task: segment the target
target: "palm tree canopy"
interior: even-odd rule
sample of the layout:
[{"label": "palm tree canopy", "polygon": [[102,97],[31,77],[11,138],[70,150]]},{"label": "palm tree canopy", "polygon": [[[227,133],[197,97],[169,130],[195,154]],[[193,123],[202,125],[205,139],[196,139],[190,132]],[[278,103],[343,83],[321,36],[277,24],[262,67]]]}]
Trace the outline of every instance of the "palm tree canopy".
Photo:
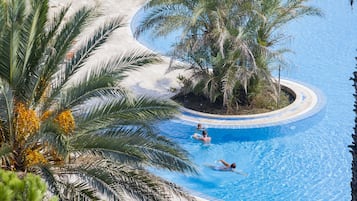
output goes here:
[{"label": "palm tree canopy", "polygon": [[196,93],[205,96],[215,103],[218,98],[228,108],[232,108],[240,103],[245,102],[252,96],[262,83],[269,86],[276,97],[275,85],[272,80],[271,71],[279,66],[287,65],[282,55],[290,50],[281,47],[281,43],[287,38],[284,34],[279,32],[284,25],[300,17],[308,15],[322,15],[319,9],[305,5],[309,0],[291,0],[287,1],[273,0],[252,1],[248,0],[224,0],[220,1],[210,0],[151,0],[145,5],[148,13],[136,30],[135,35],[138,36],[148,29],[153,30],[153,36],[162,36],[182,28],[181,40],[176,45],[172,56],[187,61],[190,65],[176,66],[172,69],[188,68],[194,72],[189,84],[183,91]]}]

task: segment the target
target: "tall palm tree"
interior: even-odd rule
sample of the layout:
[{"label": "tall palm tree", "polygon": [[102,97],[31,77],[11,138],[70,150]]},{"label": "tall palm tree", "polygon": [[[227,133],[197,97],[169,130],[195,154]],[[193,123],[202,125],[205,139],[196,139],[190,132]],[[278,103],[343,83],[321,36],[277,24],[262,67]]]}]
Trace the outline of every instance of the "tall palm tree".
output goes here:
[{"label": "tall palm tree", "polygon": [[73,42],[92,18],[94,9],[83,7],[67,18],[69,5],[56,13],[52,19],[48,19],[48,0],[43,0],[0,0],[0,7],[0,161],[2,169],[24,172],[34,172],[42,176],[47,182],[52,193],[58,195],[61,200],[83,200],[104,198],[110,200],[121,200],[128,196],[140,200],[167,200],[174,196],[190,198],[186,193],[176,186],[150,173],[146,167],[153,167],[182,172],[196,173],[196,169],[189,160],[186,152],[178,146],[158,134],[155,128],[155,122],[173,117],[177,111],[177,105],[170,101],[139,96],[135,97],[119,85],[129,71],[137,69],[146,64],[159,61],[158,57],[151,53],[136,51],[128,55],[119,55],[107,61],[100,61],[90,67],[86,62],[115,30],[122,26],[122,18],[118,17],[111,20],[96,30],[92,36],[74,48]]},{"label": "tall palm tree", "polygon": [[251,98],[263,80],[265,85],[269,84],[274,92],[276,87],[272,82],[271,71],[277,63],[282,61],[281,56],[287,50],[283,49],[275,50],[276,46],[285,38],[276,33],[281,26],[300,16],[321,14],[317,9],[304,5],[308,0],[294,0],[288,1],[272,0],[253,1],[245,0],[202,1],[178,0],[173,1],[163,0],[152,0],[146,6],[150,9],[149,13],[139,26],[136,32],[137,35],[148,29],[153,29],[155,35],[164,35],[181,27],[183,31],[181,40],[176,46],[174,55],[189,62],[189,69],[193,70],[193,76],[189,86],[185,87],[184,91],[194,91],[208,97],[213,103],[218,99],[228,110],[233,109],[240,103],[249,104]]},{"label": "tall palm tree", "polygon": [[[227,23],[231,22],[230,15],[238,14],[244,17],[243,13],[249,12],[249,9],[244,9],[251,4],[251,1],[199,1],[179,0],[175,1],[153,0],[147,4],[147,8],[150,8],[149,14],[138,28],[136,32],[137,35],[148,29],[153,29],[156,36],[164,35],[175,30],[180,26],[183,30],[181,41],[176,46],[174,56],[190,62],[189,69],[193,71],[193,76],[188,85],[183,87],[182,91],[192,92],[208,97],[213,103],[218,99],[222,100],[233,96],[225,90],[222,91],[224,84],[228,83],[225,74],[229,70],[228,59],[227,50],[223,51],[226,47],[222,47],[226,44],[227,27]],[[234,41],[240,44],[235,52],[229,56],[241,57],[240,51],[249,54],[248,44],[240,38]],[[228,106],[227,101],[223,100],[223,105]],[[244,20],[234,21],[236,24],[240,23]],[[237,63],[232,60],[231,64]],[[233,18],[238,20],[238,17]]]}]

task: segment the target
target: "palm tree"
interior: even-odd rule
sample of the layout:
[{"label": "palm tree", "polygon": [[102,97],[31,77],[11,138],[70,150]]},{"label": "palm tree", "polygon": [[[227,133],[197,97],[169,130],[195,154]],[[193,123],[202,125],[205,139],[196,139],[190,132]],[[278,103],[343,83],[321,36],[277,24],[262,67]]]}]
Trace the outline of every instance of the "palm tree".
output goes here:
[{"label": "palm tree", "polygon": [[[144,31],[148,29],[153,29],[156,36],[164,35],[175,30],[180,26],[183,30],[181,41],[176,46],[175,51],[173,56],[186,61],[190,63],[189,69],[193,71],[193,76],[182,89],[181,92],[193,92],[197,94],[205,96],[213,103],[218,99],[223,100],[223,106],[229,105],[224,98],[233,97],[225,91],[222,92],[223,85],[227,82],[225,75],[229,68],[227,55],[223,55],[230,51],[222,51],[226,39],[227,31],[226,25],[230,20],[228,15],[232,6],[244,12],[249,9],[241,9],[246,8],[250,1],[237,2],[240,4],[235,5],[236,1],[196,1],[180,0],[176,1],[152,0],[146,5],[150,10],[149,14],[143,21],[136,31],[136,35],[140,35]],[[235,54],[229,56],[236,56],[238,51],[249,52],[246,43],[239,38],[237,42],[242,44]],[[186,68],[186,66],[178,66],[181,67]]]},{"label": "palm tree", "polygon": [[277,64],[283,62],[282,55],[287,50],[275,48],[286,37],[276,32],[284,25],[292,20],[305,15],[320,15],[319,9],[303,5],[307,0],[294,0],[283,3],[279,0],[250,1],[246,0],[200,1],[178,0],[174,1],[160,0],[152,0],[146,5],[150,10],[148,15],[142,22],[136,31],[137,35],[148,29],[153,29],[156,36],[164,35],[181,27],[183,31],[181,41],[176,45],[174,56],[189,62],[188,68],[194,71],[188,86],[184,86],[183,91],[199,93],[207,97],[213,102],[218,100],[229,110],[235,109],[240,104],[249,104],[252,96],[264,88],[259,86],[269,84],[272,91],[276,91],[272,79],[271,72]]},{"label": "palm tree", "polygon": [[87,65],[88,60],[113,32],[122,26],[122,17],[112,19],[99,28],[86,40],[74,47],[73,43],[79,36],[83,27],[93,18],[94,9],[83,7],[67,18],[69,5],[57,12],[52,19],[48,19],[48,0],[9,1],[1,0],[0,5],[0,149],[1,165],[3,169],[21,172],[33,172],[43,177],[49,186],[49,190],[63,200],[83,200],[104,198],[110,200],[121,200],[128,196],[140,200],[167,200],[174,196],[190,198],[182,189],[150,173],[146,167],[153,167],[182,172],[196,173],[196,169],[188,158],[188,154],[178,146],[158,134],[155,128],[155,122],[173,117],[177,111],[177,105],[170,101],[132,95],[119,85],[130,71],[135,70],[146,64],[159,61],[158,57],[151,53],[136,51],[128,55],[119,55],[107,61],[100,61],[91,66]]}]

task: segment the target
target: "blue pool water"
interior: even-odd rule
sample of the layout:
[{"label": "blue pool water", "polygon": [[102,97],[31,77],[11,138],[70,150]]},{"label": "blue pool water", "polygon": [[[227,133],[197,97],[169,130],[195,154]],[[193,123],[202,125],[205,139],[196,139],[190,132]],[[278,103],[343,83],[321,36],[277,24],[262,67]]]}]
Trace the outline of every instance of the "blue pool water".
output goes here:
[{"label": "blue pool water", "polygon": [[[202,145],[189,137],[194,131],[195,125],[184,124],[178,120],[172,120],[160,123],[159,127],[162,133],[180,144],[187,151],[201,173],[196,176],[167,172],[158,172],[165,178],[195,192],[199,192],[215,199],[228,201],[243,200],[258,200],[262,201],[279,200],[339,200],[350,200],[351,162],[352,158],[347,146],[352,142],[351,136],[354,124],[353,101],[353,90],[352,83],[349,79],[355,69],[356,63],[354,58],[357,54],[357,10],[350,9],[348,0],[316,0],[311,3],[322,9],[325,14],[325,18],[313,17],[305,17],[290,24],[283,30],[294,37],[286,45],[296,53],[286,56],[296,66],[283,70],[283,77],[296,80],[318,87],[324,94],[326,98],[326,105],[319,113],[306,119],[280,126],[251,129],[207,128],[213,142],[209,145]],[[244,171],[248,176],[225,172],[214,171],[206,167],[205,164],[215,165],[217,159],[224,159],[230,162],[236,162],[239,170]],[[147,34],[138,40],[150,48],[163,53],[168,52],[170,45],[166,42],[173,39],[174,35],[164,39],[151,40]],[[142,14],[137,14],[133,21],[133,27]]]}]

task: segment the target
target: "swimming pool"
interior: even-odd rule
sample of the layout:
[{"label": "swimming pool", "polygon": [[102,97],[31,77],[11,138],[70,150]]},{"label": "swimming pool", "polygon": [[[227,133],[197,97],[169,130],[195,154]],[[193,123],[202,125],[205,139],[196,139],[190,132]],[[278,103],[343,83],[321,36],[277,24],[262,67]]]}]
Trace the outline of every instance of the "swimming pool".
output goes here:
[{"label": "swimming pool", "polygon": [[[183,175],[176,173],[154,171],[165,178],[193,191],[200,192],[210,197],[223,200],[350,200],[351,162],[352,158],[347,146],[352,142],[351,136],[354,124],[352,81],[349,80],[356,65],[355,56],[357,56],[357,13],[349,7],[348,1],[325,0],[316,0],[311,3],[324,10],[325,18],[311,17],[306,17],[289,25],[285,30],[294,37],[288,45],[296,54],[286,56],[297,66],[281,72],[284,77],[312,85],[320,89],[326,95],[326,106],[317,115],[295,122],[278,126],[248,129],[208,128],[208,132],[212,139],[211,145],[203,145],[194,141],[189,137],[194,131],[195,125],[186,124],[177,119],[160,123],[158,126],[164,135],[168,136],[181,145],[190,153],[200,172],[198,176]],[[205,167],[204,164],[214,164],[217,159],[224,159],[230,162],[237,162],[238,169],[250,174],[246,177],[228,172],[217,172]],[[163,53],[168,51],[167,39],[149,40],[145,35],[139,40],[145,45],[155,50]],[[138,14],[136,20],[140,18]]]}]

